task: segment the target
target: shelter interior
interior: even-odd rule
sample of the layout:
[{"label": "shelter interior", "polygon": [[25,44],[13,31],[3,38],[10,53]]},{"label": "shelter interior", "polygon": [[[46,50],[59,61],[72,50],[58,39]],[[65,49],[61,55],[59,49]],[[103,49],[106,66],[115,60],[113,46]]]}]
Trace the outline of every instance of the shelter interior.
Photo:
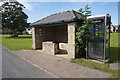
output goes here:
[{"label": "shelter interior", "polygon": [[62,45],[61,47],[60,43],[66,43],[67,45],[68,41],[68,28],[66,24],[62,25],[58,25],[48,26],[40,27],[36,27],[35,34],[36,32],[36,39],[37,37],[36,41],[37,39],[36,44],[37,42],[36,48],[38,49],[42,49],[46,51],[46,50],[55,54],[68,54],[67,51],[68,50],[62,49],[61,50]]}]

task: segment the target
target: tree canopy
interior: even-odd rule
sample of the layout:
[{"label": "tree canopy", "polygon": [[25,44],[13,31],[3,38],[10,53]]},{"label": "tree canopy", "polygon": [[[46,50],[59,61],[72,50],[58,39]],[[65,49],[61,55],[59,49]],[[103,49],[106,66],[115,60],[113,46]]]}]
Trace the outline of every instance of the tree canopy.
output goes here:
[{"label": "tree canopy", "polygon": [[3,28],[7,28],[11,30],[12,36],[18,36],[18,32],[21,32],[25,30],[26,29],[24,28],[28,26],[27,21],[28,17],[23,11],[24,7],[25,9],[24,5],[23,5],[18,2],[4,2],[6,3],[2,4],[1,8],[3,9],[1,9],[2,15],[2,24]]}]

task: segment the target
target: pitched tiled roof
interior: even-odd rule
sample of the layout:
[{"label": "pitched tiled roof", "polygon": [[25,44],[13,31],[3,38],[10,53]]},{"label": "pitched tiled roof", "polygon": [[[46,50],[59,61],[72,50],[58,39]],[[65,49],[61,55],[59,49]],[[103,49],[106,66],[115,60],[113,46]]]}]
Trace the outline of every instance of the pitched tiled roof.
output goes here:
[{"label": "pitched tiled roof", "polygon": [[53,14],[42,19],[35,22],[29,25],[34,26],[42,25],[53,24],[64,23],[71,22],[78,21],[80,17],[80,14],[77,12],[73,10],[69,11],[67,11],[60,13]]}]

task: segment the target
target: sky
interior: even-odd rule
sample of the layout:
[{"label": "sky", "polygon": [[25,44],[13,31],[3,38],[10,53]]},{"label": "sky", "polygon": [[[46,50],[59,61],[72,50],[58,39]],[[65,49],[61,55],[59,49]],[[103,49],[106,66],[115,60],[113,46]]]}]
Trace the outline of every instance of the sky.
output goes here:
[{"label": "sky", "polygon": [[81,8],[83,8],[84,9],[87,4],[91,7],[91,10],[92,14],[90,15],[95,15],[106,14],[110,14],[111,16],[113,25],[118,25],[118,2],[91,2],[93,3],[87,2],[29,2],[29,4],[25,10],[24,8],[24,12],[28,15],[29,19],[28,17],[28,22],[30,22],[31,23],[41,19],[50,15],[53,14],[61,12],[70,10],[74,10],[76,11]]},{"label": "sky", "polygon": [[70,10],[74,10],[76,11],[81,8],[83,8],[84,9],[86,5],[88,5],[92,8],[91,9],[92,14],[91,15],[109,14],[111,15],[111,17],[113,25],[118,25],[118,4],[117,0],[115,3],[115,0],[113,1],[111,0],[111,2],[109,2],[106,0],[106,2],[104,2],[105,0],[103,2],[99,1],[101,2],[93,2],[96,0],[89,0],[89,2],[85,2],[84,0],[83,1],[73,0],[68,0],[70,1],[65,0],[60,2],[58,1],[59,2],[55,1],[55,2],[51,0],[51,2],[48,0],[41,1],[31,0],[24,2],[26,0],[18,0],[18,2],[22,3],[26,8],[25,7],[24,11],[28,16],[29,17],[28,20],[29,23],[33,23],[34,22],[50,15],[53,14],[61,12]]}]

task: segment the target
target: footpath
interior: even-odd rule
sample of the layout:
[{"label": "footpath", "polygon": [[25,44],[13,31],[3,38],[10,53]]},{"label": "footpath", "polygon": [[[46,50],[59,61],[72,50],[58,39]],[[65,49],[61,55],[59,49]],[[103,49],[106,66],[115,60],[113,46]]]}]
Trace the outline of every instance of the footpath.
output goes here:
[{"label": "footpath", "polygon": [[62,78],[107,78],[111,75],[109,73],[103,72],[98,70],[92,69],[88,67],[82,66],[78,64],[73,63],[65,59],[60,57],[47,54],[42,53],[42,51],[32,50],[15,50],[17,51],[12,51],[12,52],[28,62],[29,62],[34,65],[39,67],[40,68],[41,68],[53,74],[57,77]]}]

